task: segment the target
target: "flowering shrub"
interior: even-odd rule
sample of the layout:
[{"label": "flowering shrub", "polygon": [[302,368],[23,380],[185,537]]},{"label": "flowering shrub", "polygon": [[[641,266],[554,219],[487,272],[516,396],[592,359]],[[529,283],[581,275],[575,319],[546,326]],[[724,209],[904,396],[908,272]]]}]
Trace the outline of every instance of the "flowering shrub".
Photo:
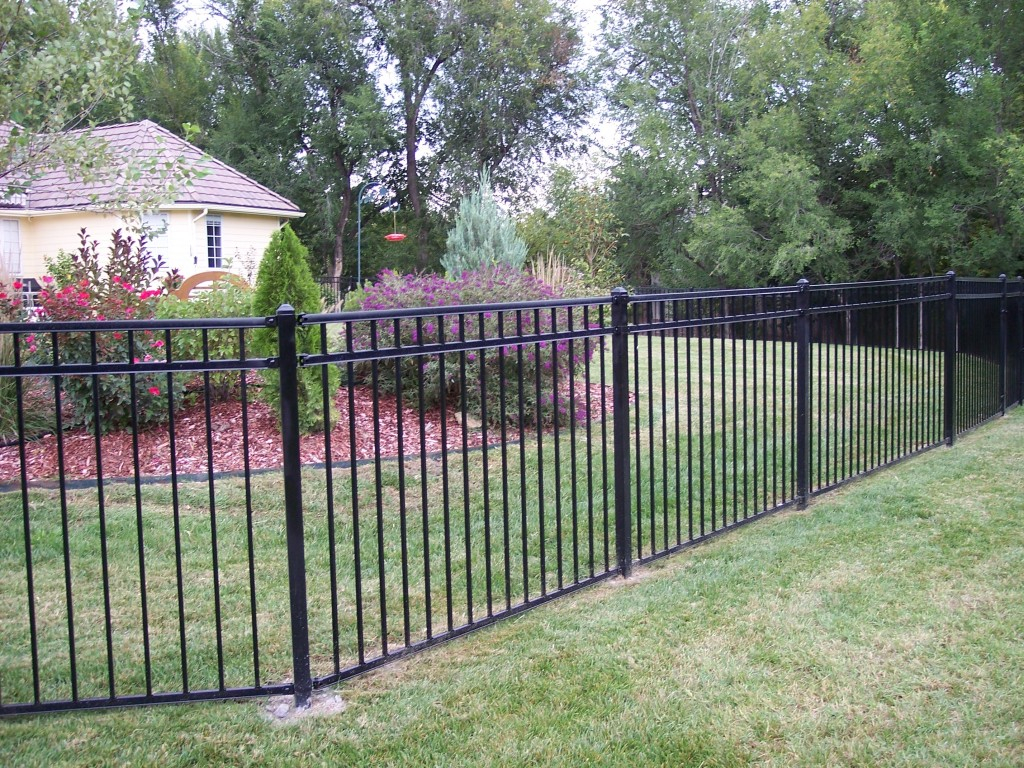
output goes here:
[{"label": "flowering shrub", "polygon": [[16,322],[23,319],[23,304],[22,297],[23,283],[18,280],[14,280],[9,283],[6,274],[0,274],[0,322]]},{"label": "flowering shrub", "polygon": [[[563,421],[581,415],[568,413],[568,383],[570,370],[580,373],[588,361],[581,341],[570,348],[568,340],[509,343],[492,349],[465,351],[466,375],[461,376],[461,353],[429,354],[400,358],[403,400],[413,405],[418,402],[422,377],[424,408],[438,405],[443,391],[449,404],[460,407],[463,400],[468,414],[482,419],[485,405],[487,420],[495,424],[501,417],[501,383],[505,383],[505,418],[517,424],[522,406],[524,423]],[[508,267],[463,273],[460,280],[453,282],[436,275],[380,273],[377,283],[367,288],[361,309],[368,310],[484,304],[558,299],[554,289],[535,278]],[[568,329],[571,309],[565,308],[517,313],[493,312],[431,315],[418,319],[403,319],[398,326],[398,342],[403,348],[463,340],[467,342],[522,334],[527,337]],[[394,321],[356,321],[352,327],[352,349],[359,350],[396,346]],[[394,358],[377,363],[377,386],[388,393],[397,390]],[[356,380],[369,385],[374,384],[371,364],[356,366]],[[582,328],[582,312],[573,311],[573,328]],[[522,400],[517,386],[521,375],[524,383]],[[347,349],[348,339],[343,331],[342,346]],[[539,400],[537,382],[538,372],[541,380]]]},{"label": "flowering shrub", "polygon": [[[49,389],[49,381],[39,377],[1,377],[0,382],[0,443],[9,443],[18,440],[22,432],[30,438],[53,428],[52,393]],[[18,280],[10,281],[2,263],[0,263],[0,322],[16,322],[24,320],[24,309],[21,294],[24,285]],[[14,334],[0,334],[0,365],[13,366],[16,362]],[[18,363],[24,364],[31,353],[29,342],[22,336]]]},{"label": "flowering shrub", "polygon": [[[161,289],[152,288],[163,265],[160,259],[149,254],[144,238],[136,241],[117,230],[113,232],[110,253],[105,265],[101,264],[98,241],[89,239],[83,228],[78,250],[64,256],[61,276],[42,276],[38,299],[38,316],[45,321],[96,321],[152,318]],[[97,417],[102,432],[131,427],[133,394],[139,427],[164,422],[169,418],[166,391],[166,374],[142,373],[132,374],[108,374],[97,376],[67,376],[63,378],[63,395],[74,411],[74,422],[92,428]],[[138,363],[166,358],[165,340],[149,331],[131,333],[116,331],[60,333],[57,340],[57,356],[61,363]],[[40,339],[30,335],[25,338],[30,353],[36,353],[44,360],[51,361],[53,353],[49,336]]]}]

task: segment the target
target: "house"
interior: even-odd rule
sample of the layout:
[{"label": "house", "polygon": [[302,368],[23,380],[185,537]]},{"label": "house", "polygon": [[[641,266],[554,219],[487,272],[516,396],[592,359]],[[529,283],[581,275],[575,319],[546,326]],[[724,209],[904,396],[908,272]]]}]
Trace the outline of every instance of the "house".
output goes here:
[{"label": "house", "polygon": [[[150,251],[163,257],[166,270],[176,269],[183,277],[213,269],[228,269],[251,281],[273,232],[290,220],[304,215],[296,205],[149,120],[88,129],[88,139],[104,143],[112,165],[98,178],[87,181],[70,178],[64,170],[42,170],[20,194],[3,194],[11,185],[0,183],[0,253],[11,277],[40,278],[46,271],[45,259],[78,248],[80,230],[87,229],[90,239],[98,239],[104,252],[114,229],[140,230],[137,203],[161,184],[172,191],[154,199],[152,209],[141,213],[143,229],[148,234]],[[169,176],[169,169],[185,168],[185,177]]]}]

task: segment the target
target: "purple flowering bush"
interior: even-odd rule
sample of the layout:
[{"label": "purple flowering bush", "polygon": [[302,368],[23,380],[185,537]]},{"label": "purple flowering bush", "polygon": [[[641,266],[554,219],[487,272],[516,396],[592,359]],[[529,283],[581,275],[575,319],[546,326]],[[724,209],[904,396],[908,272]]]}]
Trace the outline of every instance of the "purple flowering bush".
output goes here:
[{"label": "purple flowering bush", "polygon": [[[423,349],[423,353],[399,358],[403,403],[418,405],[421,390],[424,408],[439,406],[443,392],[449,408],[461,409],[464,401],[467,414],[479,420],[485,415],[491,424],[499,423],[502,413],[502,384],[504,380],[504,413],[507,423],[518,424],[521,406],[524,424],[550,423],[557,417],[560,423],[570,419],[568,388],[570,369],[575,371],[582,382],[582,370],[588,361],[581,341],[571,347],[566,340],[533,340],[541,334],[567,330],[571,319],[574,329],[582,328],[581,312],[565,308],[500,312],[485,310],[463,314],[443,313],[440,308],[464,305],[480,305],[558,299],[557,291],[531,275],[507,267],[465,272],[457,282],[438,275],[416,274],[402,275],[385,270],[367,290],[360,310],[438,307],[438,314],[398,320],[354,321],[341,337],[342,348],[359,351],[399,347]],[[392,394],[397,391],[396,358],[378,360],[376,383],[370,362],[356,365],[356,381]],[[526,341],[511,339],[507,343],[488,348],[438,354],[434,345],[497,339],[524,336]],[[520,375],[523,383],[522,399],[519,390]],[[465,359],[465,374],[461,373],[463,355]]]}]

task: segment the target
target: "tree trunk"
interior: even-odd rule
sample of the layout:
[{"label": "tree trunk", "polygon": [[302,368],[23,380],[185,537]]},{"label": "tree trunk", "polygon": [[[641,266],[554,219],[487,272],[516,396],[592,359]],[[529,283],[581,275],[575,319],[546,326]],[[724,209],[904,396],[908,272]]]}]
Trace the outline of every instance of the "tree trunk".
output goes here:
[{"label": "tree trunk", "polygon": [[335,236],[333,259],[332,276],[336,278],[340,277],[344,268],[344,233],[351,210],[351,191],[346,189],[340,200],[340,211],[336,221]]},{"label": "tree trunk", "polygon": [[333,255],[333,263],[331,271],[332,276],[336,278],[341,276],[344,266],[344,234],[351,211],[352,197],[351,177],[355,164],[351,163],[346,164],[344,158],[335,154],[334,161],[342,182],[342,189],[340,197],[340,209],[335,225],[335,231]]}]

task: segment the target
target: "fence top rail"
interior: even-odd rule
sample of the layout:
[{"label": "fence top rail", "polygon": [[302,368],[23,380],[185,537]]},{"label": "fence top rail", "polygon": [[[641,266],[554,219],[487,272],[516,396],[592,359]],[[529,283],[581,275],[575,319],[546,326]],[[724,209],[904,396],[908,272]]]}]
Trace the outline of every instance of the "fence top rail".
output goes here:
[{"label": "fence top rail", "polygon": [[846,290],[891,287],[932,283],[937,284],[945,284],[947,278],[942,276],[905,278],[885,280],[836,283],[812,283],[808,286],[811,292],[818,292],[832,290]]},{"label": "fence top rail", "polygon": [[794,284],[793,286],[785,286],[761,288],[684,290],[676,292],[652,293],[634,293],[629,296],[630,304],[641,303],[650,304],[684,300],[772,295],[785,296],[800,293],[800,288]]},{"label": "fence top rail", "polygon": [[45,321],[39,320],[11,323],[0,323],[0,334],[32,333],[37,334],[85,332],[131,331],[201,330],[264,328],[271,324],[267,317],[239,317],[235,318],[174,319],[162,319],[131,320],[123,319],[63,321]]},{"label": "fence top rail", "polygon": [[487,312],[497,312],[512,313],[516,311],[525,311],[549,309],[559,309],[590,306],[610,306],[613,300],[609,297],[599,297],[485,304],[461,305],[406,308],[386,310],[371,310],[337,313],[308,313],[300,316],[300,324],[305,326],[332,323],[345,323],[384,320],[413,319],[419,317],[433,317],[477,314]]}]

